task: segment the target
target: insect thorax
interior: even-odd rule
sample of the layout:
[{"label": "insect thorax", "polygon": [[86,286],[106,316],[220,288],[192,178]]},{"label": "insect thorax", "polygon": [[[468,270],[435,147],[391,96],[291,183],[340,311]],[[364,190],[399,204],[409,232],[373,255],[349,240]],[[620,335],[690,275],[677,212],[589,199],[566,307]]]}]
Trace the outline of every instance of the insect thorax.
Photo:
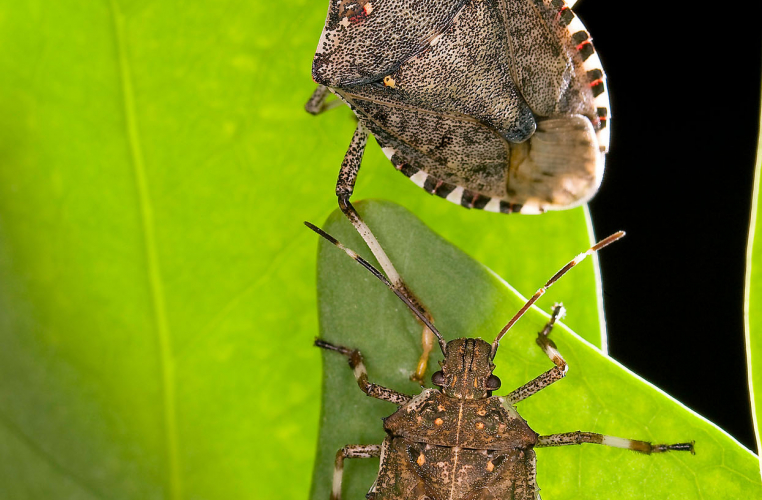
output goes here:
[{"label": "insect thorax", "polygon": [[439,446],[475,449],[506,450],[518,448],[531,448],[536,441],[537,435],[515,411],[510,411],[502,405],[500,398],[493,397],[477,400],[469,400],[449,398],[436,389],[427,389],[410,401],[384,420],[384,427],[389,434],[418,442]]}]

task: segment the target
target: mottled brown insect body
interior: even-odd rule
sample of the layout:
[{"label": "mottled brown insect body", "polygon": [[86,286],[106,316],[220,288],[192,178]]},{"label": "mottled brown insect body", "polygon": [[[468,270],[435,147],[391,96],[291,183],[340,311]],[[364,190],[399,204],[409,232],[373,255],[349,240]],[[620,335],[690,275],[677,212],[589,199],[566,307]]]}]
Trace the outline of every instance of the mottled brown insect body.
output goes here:
[{"label": "mottled brown insect body", "polygon": [[388,436],[381,448],[382,461],[377,482],[371,490],[371,497],[378,500],[422,497],[456,499],[468,497],[477,498],[533,499],[536,486],[534,479],[535,455],[532,449],[539,437],[504,399],[491,396],[487,384],[495,365],[489,364],[490,344],[480,339],[456,339],[447,344],[447,357],[442,366],[442,390],[426,389],[383,421]]},{"label": "mottled brown insect body", "polygon": [[427,460],[421,465],[411,461],[411,456],[419,452],[421,446],[403,438],[387,439],[383,446],[388,447],[386,452],[381,451],[385,458],[376,483],[367,498],[376,500],[387,499],[454,499],[471,498],[475,499],[536,500],[537,486],[534,480],[536,463],[534,450],[512,450],[494,451],[461,449],[454,453],[452,449],[440,447],[427,447],[423,453]]},{"label": "mottled brown insect body", "polygon": [[557,319],[563,314],[562,306],[556,305],[550,318],[537,337],[537,344],[555,366],[503,397],[491,396],[502,384],[494,374],[494,360],[501,338],[510,328],[552,284],[587,256],[622,237],[624,233],[620,232],[606,238],[572,260],[541,287],[506,325],[491,344],[477,338],[459,338],[446,343],[436,328],[406,295],[366,261],[319,228],[307,223],[309,227],[344,251],[390,288],[437,338],[444,358],[440,363],[441,369],[432,375],[431,383],[438,388],[426,389],[414,397],[370,382],[360,351],[317,339],[314,345],[346,356],[361,390],[369,396],[396,404],[399,408],[384,420],[385,439],[382,444],[357,444],[344,446],[336,455],[331,500],[341,500],[344,459],[380,457],[379,473],[366,498],[374,500],[539,500],[534,448],[573,445],[588,443],[627,449],[647,454],[675,451],[693,451],[693,443],[657,444],[588,432],[576,431],[538,436],[515,410],[516,404],[566,376],[568,365],[549,336]]},{"label": "mottled brown insect body", "polygon": [[[331,0],[312,66],[312,78],[319,86],[306,105],[306,111],[316,115],[342,102],[350,107],[359,121],[341,166],[335,191],[341,209],[362,236],[394,286],[407,295],[425,313],[425,306],[411,294],[372,232],[350,203],[369,134],[373,135],[395,168],[429,193],[465,207],[496,212],[534,214],[578,206],[592,197],[600,185],[609,144],[609,102],[605,73],[585,26],[571,10],[572,1],[556,0]],[[412,379],[422,383],[432,342],[431,333],[423,330],[422,353]],[[340,99],[332,102],[325,100],[332,92]]]},{"label": "mottled brown insect body", "polygon": [[[600,184],[608,141],[608,96],[603,69],[585,27],[562,0],[375,0],[367,1],[343,0],[331,3],[313,62],[312,77],[349,105],[359,119],[358,134],[373,134],[395,167],[427,191],[466,207],[501,212],[537,213],[576,206],[592,196]],[[364,144],[350,150],[352,168],[345,162],[337,189],[338,196],[351,195]],[[323,103],[310,102],[307,111],[319,112]]]}]

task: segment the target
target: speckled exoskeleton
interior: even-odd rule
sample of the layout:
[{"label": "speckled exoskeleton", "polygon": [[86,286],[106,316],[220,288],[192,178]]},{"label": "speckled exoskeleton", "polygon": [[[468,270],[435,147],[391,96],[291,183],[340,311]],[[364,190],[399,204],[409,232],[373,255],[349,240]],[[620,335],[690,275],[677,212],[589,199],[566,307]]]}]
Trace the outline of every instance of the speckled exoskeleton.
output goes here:
[{"label": "speckled exoskeleton", "polygon": [[[350,202],[369,132],[373,135],[395,167],[426,191],[466,207],[505,213],[535,213],[568,208],[584,203],[596,192],[601,180],[609,139],[609,104],[605,75],[586,28],[564,0],[330,0],[326,22],[313,60],[312,77],[319,86],[305,108],[315,115],[343,101],[356,113],[358,123],[340,170],[336,190],[340,207],[366,241],[392,283],[413,298],[372,233]],[[341,100],[328,103],[329,90]],[[428,351],[424,340],[423,370]],[[424,374],[420,363],[414,379]]]},{"label": "speckled exoskeleton", "polygon": [[359,444],[343,446],[336,455],[330,500],[341,500],[343,465],[345,458],[380,458],[379,473],[367,496],[371,500],[539,500],[539,488],[536,482],[536,459],[534,448],[590,443],[628,449],[647,454],[675,451],[694,451],[694,443],[658,444],[580,431],[538,436],[516,410],[515,405],[565,376],[568,365],[549,336],[556,321],[563,313],[562,306],[556,305],[549,320],[537,337],[537,343],[556,366],[503,397],[491,396],[502,384],[493,373],[493,361],[501,338],[534,302],[557,280],[586,256],[621,237],[623,233],[612,235],[577,257],[558,272],[529,300],[501,331],[491,344],[479,338],[459,338],[446,343],[436,329],[416,307],[378,271],[355,253],[321,230],[308,224],[314,230],[350,255],[394,291],[437,337],[444,359],[430,380],[437,388],[424,390],[414,397],[370,382],[360,351],[317,339],[314,345],[346,356],[360,388],[369,396],[393,403],[399,408],[384,420],[385,438],[382,444]]}]

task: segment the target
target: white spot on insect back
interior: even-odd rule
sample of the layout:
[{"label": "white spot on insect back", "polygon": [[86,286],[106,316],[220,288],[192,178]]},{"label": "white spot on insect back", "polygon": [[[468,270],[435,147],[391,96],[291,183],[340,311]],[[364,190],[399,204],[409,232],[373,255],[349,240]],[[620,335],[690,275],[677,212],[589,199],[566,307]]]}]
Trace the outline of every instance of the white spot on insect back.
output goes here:
[{"label": "white spot on insect back", "polygon": [[346,28],[349,27],[350,23],[348,17],[344,17],[339,23],[341,25]]},{"label": "white spot on insect back", "polygon": [[[583,69],[586,71],[591,71],[597,69],[604,73],[600,59],[596,52],[594,52],[583,62]],[[609,99],[607,90],[606,90],[595,98],[594,102],[597,107],[609,107]],[[605,75],[604,77],[604,85],[605,83]]]},{"label": "white spot on insect back", "polygon": [[463,191],[464,191],[463,187],[459,186],[458,185],[446,198],[447,200],[451,202],[456,204],[460,204],[461,202]]},{"label": "white spot on insect back", "polygon": [[575,15],[570,23],[569,23],[567,27],[570,33],[572,34],[576,33],[580,31],[586,31],[585,27],[579,18]]},{"label": "white spot on insect back", "polygon": [[597,52],[593,52],[583,63],[583,67],[585,71],[589,71],[595,69],[603,69],[602,64],[598,55]]},{"label": "white spot on insect back", "polygon": [[382,151],[386,157],[390,160],[391,160],[396,151],[394,148],[389,147],[385,147],[381,149],[383,150]]},{"label": "white spot on insect back", "polygon": [[520,213],[525,214],[540,214],[544,212],[539,203],[535,200],[527,200],[522,206]]},{"label": "white spot on insect back", "polygon": [[[610,133],[608,125],[596,133],[597,138],[600,148],[601,152],[607,152],[609,148],[610,138]],[[603,177],[600,175],[596,172],[596,176]],[[601,161],[598,162],[602,165],[604,163]]]},{"label": "white spot on insect back", "polygon": [[431,40],[430,44],[431,46],[435,46],[442,38],[444,36],[443,34],[439,34]]},{"label": "white spot on insect back", "polygon": [[608,109],[609,105],[609,98],[605,81],[604,77],[604,88],[605,90],[594,99],[594,104],[596,108],[601,107]]},{"label": "white spot on insect back", "polygon": [[428,176],[429,175],[424,172],[419,170],[419,171],[414,174],[414,175],[410,177],[410,180],[420,187],[423,187],[426,180]]},{"label": "white spot on insect back", "polygon": [[489,202],[485,205],[484,210],[492,212],[499,212],[500,210],[500,199],[492,197]]}]

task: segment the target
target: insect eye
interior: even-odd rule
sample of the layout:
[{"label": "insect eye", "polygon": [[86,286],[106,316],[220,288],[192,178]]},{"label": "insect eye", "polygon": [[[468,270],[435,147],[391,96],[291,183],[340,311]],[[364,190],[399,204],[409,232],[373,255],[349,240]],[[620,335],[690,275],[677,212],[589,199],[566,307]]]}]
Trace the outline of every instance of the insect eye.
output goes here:
[{"label": "insect eye", "polygon": [[501,381],[498,377],[494,375],[490,375],[487,380],[486,383],[486,389],[493,391],[499,389],[501,385]]},{"label": "insect eye", "polygon": [[433,384],[440,387],[444,385],[445,381],[444,375],[442,371],[437,371],[432,375],[432,379],[431,379]]}]

